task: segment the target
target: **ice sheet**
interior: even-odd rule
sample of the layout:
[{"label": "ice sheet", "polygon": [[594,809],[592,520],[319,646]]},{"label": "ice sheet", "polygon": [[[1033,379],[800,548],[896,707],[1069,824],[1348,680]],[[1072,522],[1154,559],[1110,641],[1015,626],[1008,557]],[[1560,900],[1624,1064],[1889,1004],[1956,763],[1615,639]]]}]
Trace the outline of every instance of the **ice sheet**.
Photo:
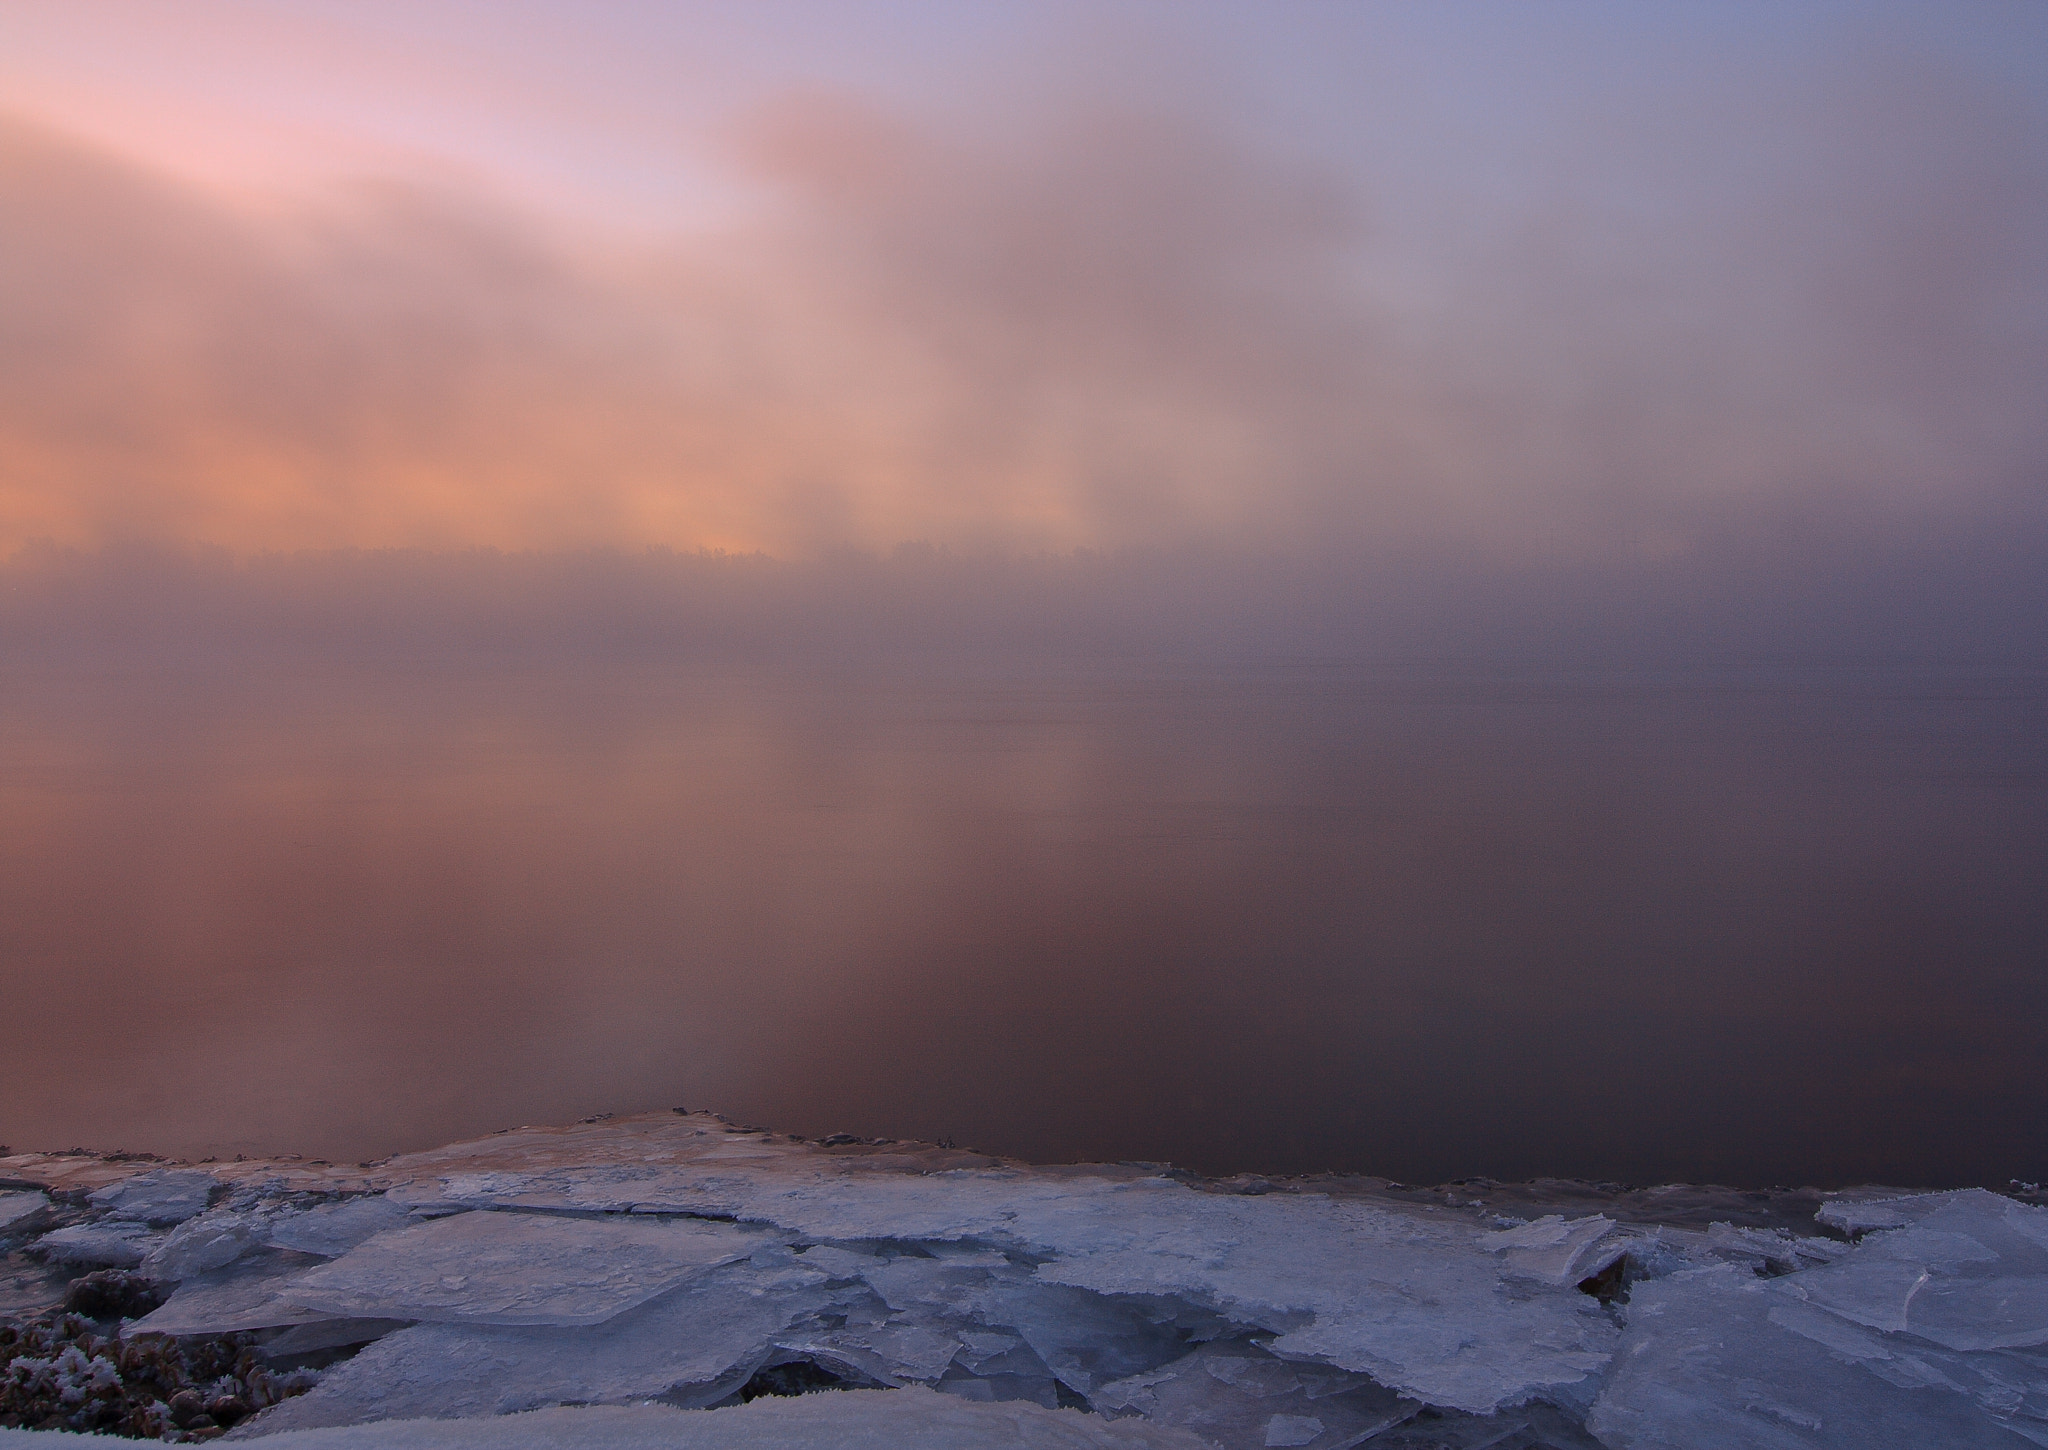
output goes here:
[{"label": "ice sheet", "polygon": [[587,1325],[600,1323],[709,1268],[746,1256],[769,1239],[762,1232],[727,1224],[658,1220],[602,1221],[526,1213],[470,1212],[380,1234],[298,1278],[292,1290],[293,1301],[305,1307],[335,1316],[393,1318],[481,1325]]}]

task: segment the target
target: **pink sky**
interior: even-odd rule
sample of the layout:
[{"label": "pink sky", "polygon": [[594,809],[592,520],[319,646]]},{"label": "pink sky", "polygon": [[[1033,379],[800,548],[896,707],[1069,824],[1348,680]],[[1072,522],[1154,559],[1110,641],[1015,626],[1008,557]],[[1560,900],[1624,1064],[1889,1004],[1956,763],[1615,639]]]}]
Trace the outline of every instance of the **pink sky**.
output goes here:
[{"label": "pink sky", "polygon": [[2027,7],[1116,6],[14,3],[0,18],[0,547],[138,539],[234,547],[675,545],[796,553],[916,540],[1003,551],[1223,542],[1271,549],[1412,538],[1485,553],[1674,557],[1717,531],[1815,510],[1911,530],[1931,512],[1993,508],[2040,475],[2048,337],[2048,118],[2043,13]]}]

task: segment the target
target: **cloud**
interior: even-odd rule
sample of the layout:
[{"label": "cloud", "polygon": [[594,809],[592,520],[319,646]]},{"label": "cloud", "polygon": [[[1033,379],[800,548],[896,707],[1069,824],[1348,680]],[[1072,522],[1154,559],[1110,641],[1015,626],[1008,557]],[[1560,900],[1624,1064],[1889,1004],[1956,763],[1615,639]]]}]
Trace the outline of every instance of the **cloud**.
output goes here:
[{"label": "cloud", "polygon": [[1935,65],[1882,57],[1843,64],[1817,91],[1730,94],[1702,84],[1624,136],[1560,117],[1512,202],[1280,152],[1201,100],[1074,103],[958,133],[844,93],[788,93],[732,128],[731,156],[766,199],[750,223],[628,257],[482,197],[385,182],[294,209],[180,186],[16,118],[0,135],[0,547],[127,540],[262,548],[710,546],[798,555],[922,539],[970,551],[1193,546],[1508,561],[1659,561],[1809,537],[1906,539],[2028,512],[2048,446],[2037,381],[2048,372],[2048,153],[2027,110]]}]

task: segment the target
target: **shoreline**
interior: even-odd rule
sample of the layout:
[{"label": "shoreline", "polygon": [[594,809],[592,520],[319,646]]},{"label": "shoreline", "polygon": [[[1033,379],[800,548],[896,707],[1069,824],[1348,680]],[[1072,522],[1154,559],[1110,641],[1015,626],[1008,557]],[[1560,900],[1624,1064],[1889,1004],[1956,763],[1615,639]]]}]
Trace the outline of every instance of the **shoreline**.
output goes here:
[{"label": "shoreline", "polygon": [[1682,1424],[1689,1449],[1757,1443],[1762,1422],[1861,1428],[1853,1441],[1814,1429],[1785,1445],[1886,1445],[1868,1430],[1905,1416],[1946,1445],[2019,1445],[2048,1433],[2048,1206],[1982,1190],[1751,1190],[1472,1180],[1425,1189],[1363,1177],[1209,1179],[1159,1163],[1032,1165],[941,1144],[779,1134],[682,1109],[512,1130],[364,1165],[279,1157],[186,1165],[147,1155],[15,1154],[0,1159],[0,1319],[15,1324],[16,1399],[49,1426],[180,1438],[253,1437],[420,1419],[474,1420],[575,1405],[662,1405],[726,1416],[757,1399],[826,1390],[936,1390],[887,1411],[913,1417],[1022,1402],[1169,1445],[1346,1447],[1509,1442],[1568,1450],[1661,1445]]}]

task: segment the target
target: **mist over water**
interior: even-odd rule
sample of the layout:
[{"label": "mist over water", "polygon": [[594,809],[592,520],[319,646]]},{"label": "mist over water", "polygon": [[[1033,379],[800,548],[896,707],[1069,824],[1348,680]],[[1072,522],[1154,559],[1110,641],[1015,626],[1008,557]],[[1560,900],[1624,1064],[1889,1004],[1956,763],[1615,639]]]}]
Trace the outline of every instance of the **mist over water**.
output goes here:
[{"label": "mist over water", "polygon": [[38,652],[17,603],[0,701],[0,981],[14,1021],[0,1138],[18,1148],[81,1144],[193,1154],[286,1150],[352,1161],[512,1125],[684,1103],[793,1131],[941,1138],[1036,1159],[1166,1159],[1208,1171],[1364,1170],[1416,1182],[1466,1175],[1941,1184],[2041,1177],[2048,1141],[2037,1076],[2048,1037],[2048,675],[2022,665],[1475,662],[967,651],[731,658],[710,650],[439,652],[414,638],[346,651],[193,650],[149,663],[107,643]]},{"label": "mist over water", "polygon": [[568,5],[375,7],[17,3],[0,61],[0,1138],[12,1144],[365,1157],[510,1125],[681,1103],[799,1131],[933,1137],[1036,1158],[1166,1158],[1203,1169],[1933,1184],[2048,1179],[2048,408],[2048,9],[2008,5],[1064,5]]}]

